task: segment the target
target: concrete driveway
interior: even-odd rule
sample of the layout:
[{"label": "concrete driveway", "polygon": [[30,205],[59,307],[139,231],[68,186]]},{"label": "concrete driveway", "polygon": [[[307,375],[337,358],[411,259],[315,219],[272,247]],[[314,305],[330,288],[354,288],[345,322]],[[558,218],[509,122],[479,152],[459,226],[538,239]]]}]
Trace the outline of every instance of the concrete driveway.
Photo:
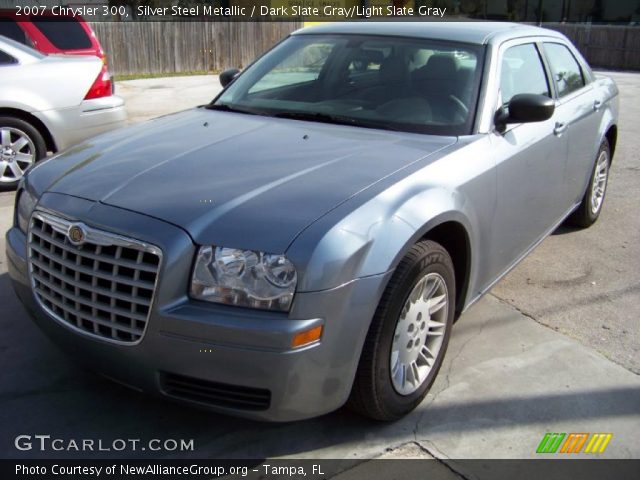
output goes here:
[{"label": "concrete driveway", "polygon": [[[637,319],[640,312],[640,286],[637,273],[640,262],[639,232],[640,177],[640,74],[615,74],[622,91],[622,114],[619,144],[603,217],[594,228],[583,231],[558,230],[487,296],[467,312],[455,326],[445,363],[431,392],[418,410],[395,424],[373,423],[343,410],[312,420],[287,424],[263,424],[216,415],[144,396],[82,371],[80,359],[68,357],[56,350],[30,322],[11,290],[5,267],[4,238],[0,239],[0,328],[0,360],[4,368],[0,391],[1,457],[28,458],[52,456],[52,452],[19,451],[13,446],[16,435],[42,433],[61,438],[88,438],[110,440],[116,438],[175,438],[194,439],[195,451],[179,453],[125,452],[55,452],[56,457],[90,458],[163,456],[203,458],[284,457],[312,458],[435,457],[444,459],[454,471],[460,458],[536,458],[535,450],[546,432],[610,432],[614,434],[603,458],[640,458],[640,367]],[[205,76],[131,81],[118,84],[117,91],[126,98],[131,120],[136,121],[210,101],[217,90],[217,79]],[[12,197],[0,194],[0,232],[7,229],[11,221]]]},{"label": "concrete driveway", "polygon": [[198,75],[183,77],[168,77],[122,81],[116,84],[116,94],[125,99],[129,123],[135,123],[165,114],[180,111],[209,102],[222,90],[217,75]]}]

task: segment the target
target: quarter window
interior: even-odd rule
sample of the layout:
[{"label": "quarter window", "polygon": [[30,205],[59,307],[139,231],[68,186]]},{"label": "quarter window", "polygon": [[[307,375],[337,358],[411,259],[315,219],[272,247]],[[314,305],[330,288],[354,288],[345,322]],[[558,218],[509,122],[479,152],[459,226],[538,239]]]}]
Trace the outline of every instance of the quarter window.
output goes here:
[{"label": "quarter window", "polygon": [[542,62],[536,46],[530,43],[511,47],[505,51],[502,61],[501,72],[501,81],[500,85],[503,104],[507,104],[515,95],[522,94],[536,94],[550,96],[550,89]]},{"label": "quarter window", "polygon": [[584,76],[581,67],[571,52],[566,46],[556,43],[544,43],[544,49],[550,65],[558,91],[558,96],[563,97],[585,86]]}]

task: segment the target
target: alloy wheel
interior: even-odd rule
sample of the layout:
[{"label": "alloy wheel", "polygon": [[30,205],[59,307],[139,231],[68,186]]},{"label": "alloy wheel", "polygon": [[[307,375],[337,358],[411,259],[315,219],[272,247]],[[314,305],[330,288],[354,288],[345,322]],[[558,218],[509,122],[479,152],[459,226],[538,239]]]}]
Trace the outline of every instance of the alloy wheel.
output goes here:
[{"label": "alloy wheel", "polygon": [[596,165],[592,183],[591,206],[591,211],[594,215],[598,213],[602,206],[605,194],[608,179],[609,161],[608,155],[606,151],[602,151],[599,156]]},{"label": "alloy wheel", "polygon": [[409,395],[415,392],[427,378],[435,364],[444,342],[444,336],[447,326],[448,306],[448,293],[446,284],[442,276],[436,273],[429,273],[419,280],[410,293],[401,311],[394,334],[390,358],[390,367],[392,383],[396,392],[401,395]]},{"label": "alloy wheel", "polygon": [[35,162],[36,156],[36,149],[34,143],[26,133],[16,128],[6,127],[0,127],[0,183],[10,183],[15,182],[21,179],[26,169]]}]

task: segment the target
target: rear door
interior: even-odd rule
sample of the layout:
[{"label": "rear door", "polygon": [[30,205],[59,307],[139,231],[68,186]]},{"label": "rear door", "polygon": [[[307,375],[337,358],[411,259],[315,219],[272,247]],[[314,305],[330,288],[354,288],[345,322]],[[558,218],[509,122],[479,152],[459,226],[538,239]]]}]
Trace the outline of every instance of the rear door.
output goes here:
[{"label": "rear door", "polygon": [[[490,135],[496,165],[497,187],[497,202],[492,238],[493,278],[499,275],[538,242],[562,216],[569,207],[563,202],[567,151],[567,140],[565,135],[557,130],[557,119],[555,115],[550,119],[542,122],[519,124],[510,124],[504,132],[493,131]],[[538,94],[553,97],[553,89],[537,43],[532,39],[520,39],[501,45],[499,52],[498,66],[499,90],[497,108],[507,106],[512,97],[518,94]]]},{"label": "rear door", "polygon": [[564,135],[567,137],[568,153],[566,176],[566,188],[565,203],[574,204],[580,201],[593,167],[600,139],[595,137],[603,114],[601,109],[604,99],[591,84],[591,74],[577,59],[568,46],[558,42],[543,42],[543,49],[552,74],[554,85],[557,92],[556,114],[559,124],[565,131]]}]

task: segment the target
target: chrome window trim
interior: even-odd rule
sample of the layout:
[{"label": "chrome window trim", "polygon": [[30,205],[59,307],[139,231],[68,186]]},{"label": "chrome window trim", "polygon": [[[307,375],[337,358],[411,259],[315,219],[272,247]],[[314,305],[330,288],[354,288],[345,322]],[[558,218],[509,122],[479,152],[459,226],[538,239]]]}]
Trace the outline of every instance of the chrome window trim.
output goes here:
[{"label": "chrome window trim", "polygon": [[[495,113],[500,106],[499,101],[500,79],[502,58],[504,53],[508,48],[519,45],[530,43],[537,44],[548,42],[559,43],[563,45],[568,46],[566,41],[556,36],[534,35],[536,36],[525,36],[506,40],[499,43],[488,42],[489,53],[489,64],[485,73],[487,80],[485,87],[480,93],[483,97],[484,101],[483,108],[478,125],[478,133],[487,134],[495,131],[494,124]],[[558,99],[554,92],[555,87],[552,78],[548,78],[551,84],[553,98],[557,104]],[[539,52],[544,62],[546,58],[544,52]],[[583,91],[584,87],[579,91]]]}]

